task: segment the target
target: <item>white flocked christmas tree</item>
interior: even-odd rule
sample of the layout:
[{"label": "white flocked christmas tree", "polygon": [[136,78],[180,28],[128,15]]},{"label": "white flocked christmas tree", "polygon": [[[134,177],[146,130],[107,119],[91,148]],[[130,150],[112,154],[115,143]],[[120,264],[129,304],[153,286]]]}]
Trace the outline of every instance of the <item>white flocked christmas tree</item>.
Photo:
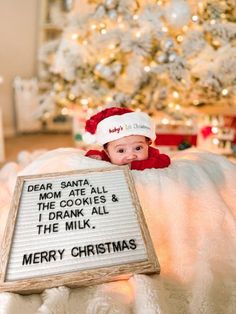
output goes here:
[{"label": "white flocked christmas tree", "polygon": [[39,52],[39,59],[42,65],[39,75],[45,102],[42,106],[44,112],[51,111],[56,108],[62,110],[84,110],[93,112],[104,107],[117,106],[127,106],[153,114],[163,111],[174,112],[178,111],[179,107],[218,106],[227,103],[228,107],[235,105],[236,77],[236,33],[235,0],[187,0],[145,0],[84,0],[74,2],[74,9],[67,13],[62,22],[63,26],[63,32],[61,38],[46,43]]}]

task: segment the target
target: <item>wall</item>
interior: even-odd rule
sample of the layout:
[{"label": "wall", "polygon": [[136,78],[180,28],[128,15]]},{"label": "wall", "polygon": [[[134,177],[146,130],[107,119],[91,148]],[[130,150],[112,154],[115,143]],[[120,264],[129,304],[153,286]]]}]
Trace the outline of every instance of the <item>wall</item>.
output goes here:
[{"label": "wall", "polygon": [[37,36],[38,28],[38,20],[39,0],[0,0],[0,74],[4,79],[3,83],[0,86],[0,105],[2,109],[3,119],[4,136],[8,136],[13,135],[15,131],[14,120],[14,108],[12,83],[15,76],[20,76],[24,78],[30,78],[36,75]]}]

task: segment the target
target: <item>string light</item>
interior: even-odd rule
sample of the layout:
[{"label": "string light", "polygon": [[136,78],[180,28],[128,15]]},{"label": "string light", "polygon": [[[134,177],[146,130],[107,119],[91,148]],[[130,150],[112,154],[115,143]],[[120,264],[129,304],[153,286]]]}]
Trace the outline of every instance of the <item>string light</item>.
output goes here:
[{"label": "string light", "polygon": [[89,102],[87,98],[82,98],[81,100],[80,98],[80,103],[84,106],[88,105]]},{"label": "string light", "polygon": [[70,92],[68,96],[69,100],[74,101],[76,97],[75,96],[75,95],[71,93]]},{"label": "string light", "polygon": [[196,22],[200,19],[199,18],[197,15],[193,15],[192,17],[192,21],[195,22]]},{"label": "string light", "polygon": [[102,64],[105,64],[106,63],[106,59],[105,58],[102,58],[98,61]]},{"label": "string light", "polygon": [[211,128],[211,130],[213,134],[217,134],[219,130],[218,127],[214,126]]},{"label": "string light", "polygon": [[189,119],[184,123],[188,126],[192,126],[193,122],[193,121]]},{"label": "string light", "polygon": [[109,44],[108,48],[111,49],[109,50],[115,49],[115,44]]},{"label": "string light", "polygon": [[112,101],[114,99],[110,96],[107,96],[106,99],[107,104],[108,103]]},{"label": "string light", "polygon": [[79,34],[75,33],[71,35],[71,39],[73,40],[77,40],[78,39],[78,35]]},{"label": "string light", "polygon": [[212,141],[214,145],[219,145],[219,139],[217,138],[213,138]]},{"label": "string light", "polygon": [[167,118],[163,118],[162,117],[161,122],[163,125],[168,125],[169,123],[169,119]]},{"label": "string light", "polygon": [[178,42],[182,42],[183,40],[183,36],[182,35],[178,35],[176,38]]},{"label": "string light", "polygon": [[145,66],[144,69],[145,72],[150,72],[151,69],[150,66]]},{"label": "string light", "polygon": [[220,42],[218,40],[214,39],[213,41],[212,39],[212,45],[215,47],[219,47],[220,46]]},{"label": "string light", "polygon": [[57,92],[58,91],[62,91],[63,89],[63,85],[57,82],[54,84],[54,87]]},{"label": "string light", "polygon": [[172,102],[171,101],[168,105],[169,108],[173,108],[174,107],[174,103]]},{"label": "string light", "polygon": [[91,27],[92,30],[94,30],[98,27],[97,26],[96,24],[92,24]]},{"label": "string light", "polygon": [[193,105],[198,106],[200,103],[201,102],[197,99],[194,99],[193,101]]},{"label": "string light", "polygon": [[168,28],[165,26],[164,25],[161,29],[163,33],[164,31],[164,33],[168,32]]},{"label": "string light", "polygon": [[174,98],[178,99],[179,97],[179,93],[176,91],[175,90],[172,94]]},{"label": "string light", "polygon": [[223,89],[221,93],[222,93],[223,96],[227,96],[228,94],[228,90],[227,89]]},{"label": "string light", "polygon": [[62,115],[68,115],[69,111],[68,108],[64,107],[64,109],[63,107],[61,111]]},{"label": "string light", "polygon": [[199,1],[198,4],[199,9],[203,9],[203,5],[204,7],[203,2]]},{"label": "string light", "polygon": [[151,61],[150,63],[150,67],[156,67],[157,65],[158,64],[154,61]]},{"label": "string light", "polygon": [[99,24],[100,28],[106,28],[106,24],[105,23],[101,23]]}]

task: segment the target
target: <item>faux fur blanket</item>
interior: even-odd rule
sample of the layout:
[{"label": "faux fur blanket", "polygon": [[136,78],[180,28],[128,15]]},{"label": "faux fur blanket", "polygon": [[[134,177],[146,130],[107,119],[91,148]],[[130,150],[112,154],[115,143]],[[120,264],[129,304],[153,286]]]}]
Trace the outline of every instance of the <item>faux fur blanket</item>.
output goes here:
[{"label": "faux fur blanket", "polygon": [[[71,289],[64,287],[49,289],[40,294],[34,294],[27,296],[10,293],[0,293],[0,314],[31,314],[35,313],[60,314],[119,314],[152,314],[156,313],[171,314],[178,313],[235,314],[236,308],[236,164],[221,156],[213,154],[190,149],[173,155],[171,167],[164,169],[149,169],[142,171],[132,171],[136,187],[153,241],[161,267],[161,275],[135,275],[127,281],[120,281],[94,286]],[[17,174],[32,174],[111,166],[108,163],[87,158],[80,150],[71,148],[65,148],[45,152],[30,154],[26,152],[22,153],[17,163],[8,163],[0,171],[0,240],[3,233]]]}]

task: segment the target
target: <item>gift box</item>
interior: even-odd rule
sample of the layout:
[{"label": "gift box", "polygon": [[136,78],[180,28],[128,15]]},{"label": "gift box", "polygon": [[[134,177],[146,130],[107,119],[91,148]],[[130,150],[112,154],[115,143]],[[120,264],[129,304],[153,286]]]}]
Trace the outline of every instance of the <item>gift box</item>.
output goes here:
[{"label": "gift box", "polygon": [[196,146],[197,144],[197,134],[178,134],[170,133],[168,134],[157,134],[157,136],[155,140],[155,145],[162,146],[177,146],[181,145],[181,143],[187,142],[192,146]]},{"label": "gift box", "polygon": [[175,124],[163,125],[160,124],[156,126],[156,138],[154,143],[156,146],[169,147],[170,150],[180,150],[188,148],[197,145],[197,129],[195,125],[177,124],[176,122]]}]

